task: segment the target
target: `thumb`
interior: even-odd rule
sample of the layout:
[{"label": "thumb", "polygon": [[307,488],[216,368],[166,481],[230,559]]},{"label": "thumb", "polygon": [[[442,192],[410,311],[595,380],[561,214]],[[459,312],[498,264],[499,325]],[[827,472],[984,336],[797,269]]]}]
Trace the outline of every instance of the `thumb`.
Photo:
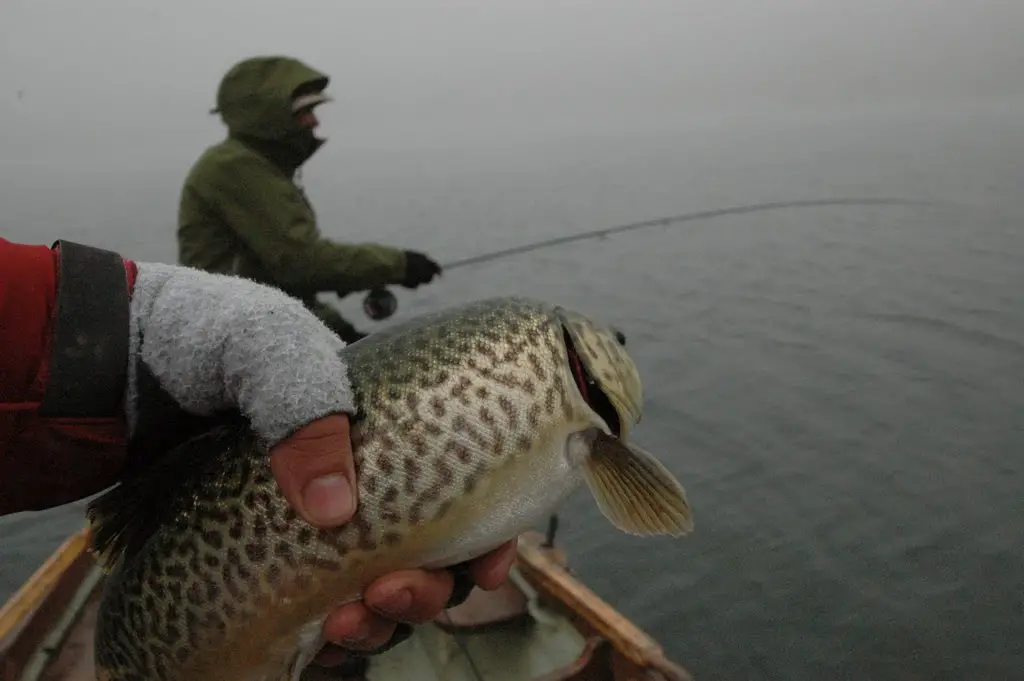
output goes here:
[{"label": "thumb", "polygon": [[271,470],[284,495],[294,510],[309,523],[318,527],[331,527],[347,523],[355,513],[357,502],[356,478],[347,415],[334,414],[311,422],[269,450]]}]

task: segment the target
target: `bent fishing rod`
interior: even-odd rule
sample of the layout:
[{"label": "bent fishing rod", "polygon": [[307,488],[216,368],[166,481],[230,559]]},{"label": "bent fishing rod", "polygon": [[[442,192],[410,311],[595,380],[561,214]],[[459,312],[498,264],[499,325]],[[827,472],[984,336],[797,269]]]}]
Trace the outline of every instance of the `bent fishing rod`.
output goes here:
[{"label": "bent fishing rod", "polygon": [[[782,201],[743,205],[663,217],[557,237],[456,260],[442,265],[444,271],[466,266],[484,263],[520,254],[574,242],[601,238],[616,234],[660,226],[666,226],[727,216],[796,208],[840,206],[870,206],[925,205],[926,202],[893,198],[836,198],[829,199]],[[369,292],[363,302],[363,310],[371,320],[381,321],[391,316],[397,310],[397,298],[387,288],[378,288]]]}]

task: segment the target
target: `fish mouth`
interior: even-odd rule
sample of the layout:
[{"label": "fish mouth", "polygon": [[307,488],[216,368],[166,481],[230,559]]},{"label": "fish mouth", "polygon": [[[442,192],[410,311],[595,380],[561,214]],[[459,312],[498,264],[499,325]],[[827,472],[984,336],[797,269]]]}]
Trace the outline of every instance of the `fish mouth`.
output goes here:
[{"label": "fish mouth", "polygon": [[621,439],[622,431],[621,419],[617,410],[611,400],[590,373],[585,364],[581,359],[575,345],[567,328],[563,323],[562,327],[564,344],[567,350],[571,370],[576,386],[587,405],[606,423],[613,436]]}]

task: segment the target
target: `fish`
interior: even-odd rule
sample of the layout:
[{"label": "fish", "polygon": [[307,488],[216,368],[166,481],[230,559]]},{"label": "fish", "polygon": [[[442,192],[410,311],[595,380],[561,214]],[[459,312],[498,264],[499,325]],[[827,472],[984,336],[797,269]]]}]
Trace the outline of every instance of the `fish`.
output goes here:
[{"label": "fish", "polygon": [[643,387],[621,331],[573,309],[542,300],[510,296],[479,300],[413,318],[343,348],[355,403],[350,429],[357,476],[357,513],[341,528],[318,530],[291,510],[270,472],[267,448],[242,419],[226,420],[171,448],[144,471],[122,481],[87,506],[94,549],[107,573],[99,607],[94,648],[98,681],[296,681],[324,643],[319,630],[332,607],[357,600],[373,579],[399,569],[448,567],[477,557],[537,526],[577,487],[587,486],[604,516],[619,530],[635,535],[680,537],[693,531],[693,517],[684,488],[664,465],[628,437],[642,416]]}]

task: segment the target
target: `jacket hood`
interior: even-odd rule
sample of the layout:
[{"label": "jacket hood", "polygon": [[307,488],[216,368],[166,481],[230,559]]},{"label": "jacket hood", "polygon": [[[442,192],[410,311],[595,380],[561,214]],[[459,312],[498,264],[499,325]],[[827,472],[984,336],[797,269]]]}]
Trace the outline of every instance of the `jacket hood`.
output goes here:
[{"label": "jacket hood", "polygon": [[283,142],[300,133],[292,108],[293,99],[299,95],[310,95],[324,90],[329,82],[329,76],[296,59],[282,56],[261,56],[247,59],[235,64],[224,76],[218,88],[216,109],[232,135],[271,142]]}]

